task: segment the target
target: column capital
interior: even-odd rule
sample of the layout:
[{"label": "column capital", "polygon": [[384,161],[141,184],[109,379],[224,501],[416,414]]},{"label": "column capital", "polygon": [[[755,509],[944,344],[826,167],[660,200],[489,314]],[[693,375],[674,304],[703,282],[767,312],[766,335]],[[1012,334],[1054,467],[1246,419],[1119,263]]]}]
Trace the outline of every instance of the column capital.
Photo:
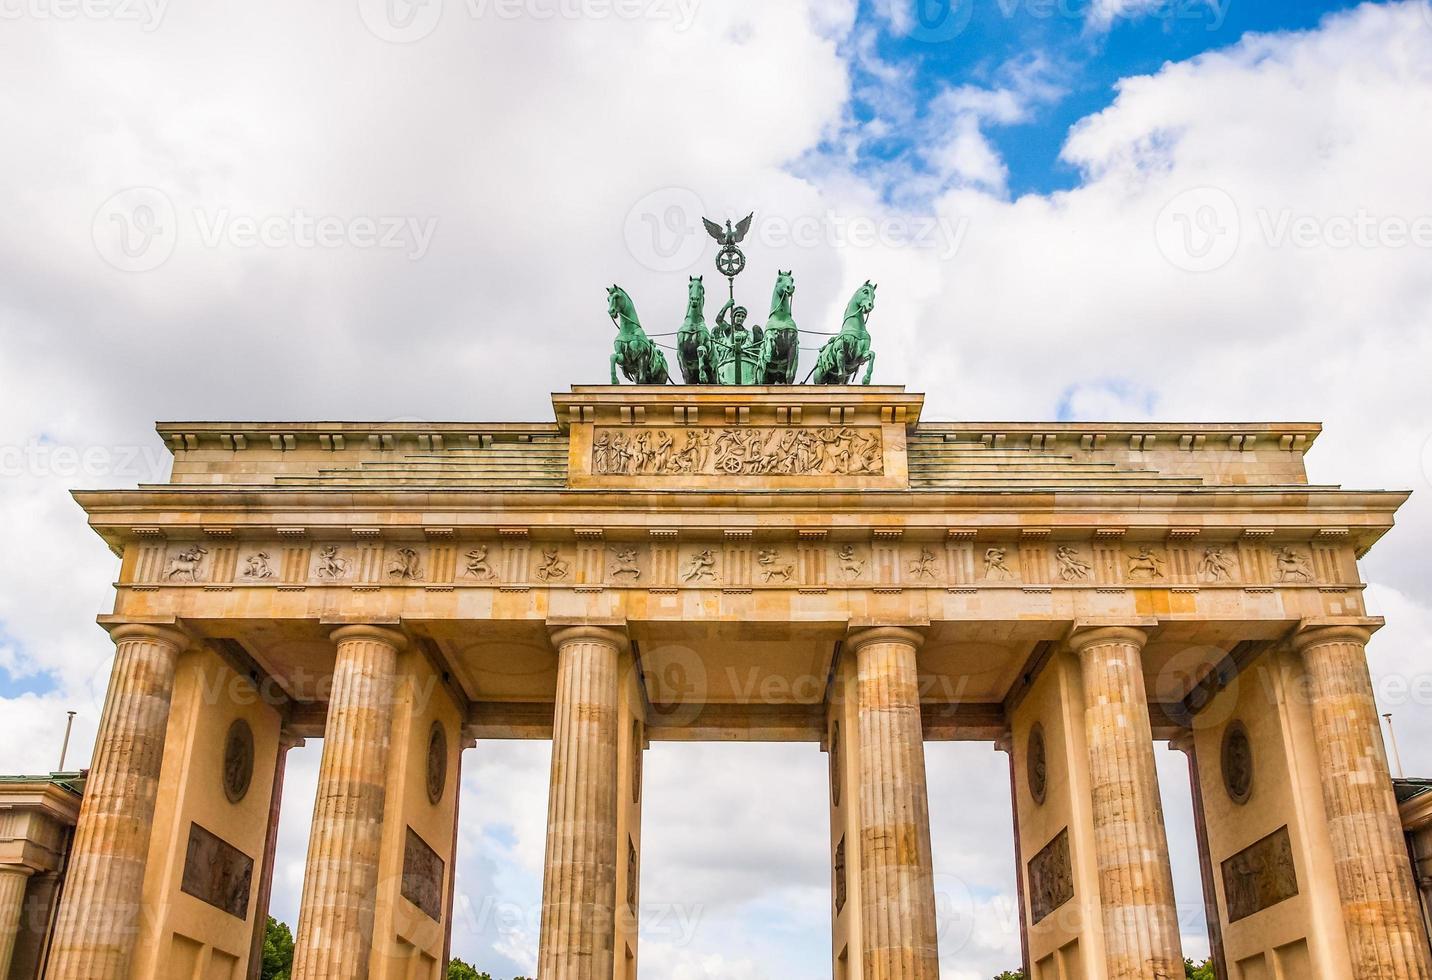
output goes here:
[{"label": "column capital", "polygon": [[0,863],[0,875],[16,875],[28,878],[38,873],[37,869],[31,867],[27,865],[22,864]]},{"label": "column capital", "polygon": [[1014,743],[1013,732],[1008,729],[996,738],[993,744],[994,751],[1009,755],[1013,755]]},{"label": "column capital", "polygon": [[620,651],[629,649],[630,641],[624,624],[571,624],[549,621],[548,625],[549,633],[553,646],[559,650],[567,643],[582,641],[592,641],[605,643],[614,646]]},{"label": "column capital", "polygon": [[891,626],[875,626],[852,631],[848,634],[846,642],[853,651],[858,651],[865,646],[874,643],[903,643],[918,648],[924,643],[924,633],[919,627]]},{"label": "column capital", "polygon": [[1339,642],[1350,642],[1366,645],[1374,633],[1386,623],[1382,617],[1331,617],[1302,620],[1290,638],[1294,650],[1300,653],[1310,647]]},{"label": "column capital", "polygon": [[1136,617],[1127,619],[1104,620],[1100,619],[1081,619],[1074,622],[1065,639],[1072,650],[1080,654],[1094,646],[1113,643],[1132,644],[1141,650],[1146,643],[1151,630],[1157,627],[1159,621],[1152,617]]},{"label": "column capital", "polygon": [[279,751],[285,753],[293,749],[305,746],[306,742],[305,738],[287,729],[281,729],[279,739]]},{"label": "column capital", "polygon": [[112,641],[118,644],[122,642],[134,640],[147,640],[164,644],[171,647],[177,652],[182,652],[192,644],[192,638],[176,625],[168,625],[131,622],[102,623],[109,632]]},{"label": "column capital", "polygon": [[330,640],[336,644],[351,640],[365,640],[383,643],[398,651],[404,650],[408,643],[407,637],[400,631],[389,627],[364,624],[355,624],[338,627],[330,633]]},{"label": "column capital", "polygon": [[1191,731],[1185,731],[1169,740],[1168,744],[1169,750],[1180,752],[1188,756],[1192,757],[1195,751],[1194,733]]}]

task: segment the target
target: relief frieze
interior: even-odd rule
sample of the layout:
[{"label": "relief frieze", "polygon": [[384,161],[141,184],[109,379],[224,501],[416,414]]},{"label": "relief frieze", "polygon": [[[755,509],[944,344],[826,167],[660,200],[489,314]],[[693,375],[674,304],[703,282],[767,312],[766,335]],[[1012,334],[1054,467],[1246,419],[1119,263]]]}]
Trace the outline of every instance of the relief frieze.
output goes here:
[{"label": "relief frieze", "polygon": [[254,863],[252,858],[198,824],[191,824],[180,890],[241,920],[247,919]]},{"label": "relief frieze", "polygon": [[971,587],[1212,589],[1327,587],[1347,584],[1336,560],[1305,546],[1270,543],[1252,547],[1213,542],[1169,547],[1060,540],[1034,543],[950,537],[946,540],[889,539],[869,533],[855,540],[757,535],[754,540],[734,532],[721,540],[637,541],[530,540],[524,535],[465,539],[459,536],[411,542],[373,538],[352,542],[257,540],[234,547],[175,541],[160,551],[157,561],[133,562],[131,582],[139,586],[416,588],[434,590],[457,588],[531,589],[536,588],[715,588],[720,589],[857,587],[955,589]]},{"label": "relief frieze", "polygon": [[1063,830],[1030,861],[1028,866],[1029,886],[1029,898],[1033,922],[1037,924],[1058,908],[1074,898],[1074,883],[1068,829]]},{"label": "relief frieze", "polygon": [[406,832],[401,888],[401,895],[437,923],[442,921],[445,861],[409,826]]},{"label": "relief frieze", "polygon": [[724,428],[597,428],[593,435],[591,473],[600,476],[819,476],[823,475],[880,476],[885,471],[881,431],[877,427],[841,426],[819,427],[740,427]]},{"label": "relief frieze", "polygon": [[1298,895],[1299,889],[1289,833],[1286,826],[1222,862],[1222,874],[1229,922],[1236,922]]}]

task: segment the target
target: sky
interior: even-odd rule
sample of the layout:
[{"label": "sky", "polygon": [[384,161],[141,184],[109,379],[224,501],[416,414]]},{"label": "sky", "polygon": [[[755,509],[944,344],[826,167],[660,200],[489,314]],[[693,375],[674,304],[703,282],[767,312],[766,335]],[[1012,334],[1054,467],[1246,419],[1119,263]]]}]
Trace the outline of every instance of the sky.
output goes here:
[{"label": "sky", "polygon": [[[715,272],[700,218],[757,214],[743,286],[756,307],[778,268],[795,270],[797,322],[824,330],[866,278],[879,282],[876,380],[924,392],[932,419],[1310,420],[1327,426],[1307,460],[1316,483],[1415,491],[1396,528],[1364,561],[1369,606],[1389,622],[1369,649],[1382,710],[1392,712],[1406,771],[1432,775],[1432,597],[1432,485],[1432,180],[1432,6],[1425,0],[1364,4],[1271,0],[352,0],[330,3],[169,4],[163,0],[0,0],[0,505],[9,533],[0,575],[0,771],[47,771],[57,763],[66,710],[78,712],[70,765],[86,764],[108,676],[109,644],[93,617],[112,603],[116,560],[90,532],[67,491],[163,481],[169,460],[152,427],[156,419],[549,419],[551,391],[605,380],[610,339],[605,287],[623,284],[651,330],[676,328],[687,275]],[[807,979],[830,976],[823,757],[810,746],[655,745],[648,755],[642,980]],[[485,743],[465,754],[455,952],[504,980],[534,967],[549,748],[541,743]],[[1018,962],[1005,759],[982,744],[928,746],[944,977],[981,980]],[[1183,759],[1158,747],[1186,948],[1205,947]],[[320,743],[292,755],[273,911],[293,922]]]}]

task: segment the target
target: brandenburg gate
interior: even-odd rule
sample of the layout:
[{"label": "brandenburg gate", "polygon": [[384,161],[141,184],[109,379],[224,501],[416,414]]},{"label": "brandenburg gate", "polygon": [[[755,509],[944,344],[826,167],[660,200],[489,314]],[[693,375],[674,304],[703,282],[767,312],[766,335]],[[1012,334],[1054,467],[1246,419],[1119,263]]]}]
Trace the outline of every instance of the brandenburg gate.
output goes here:
[{"label": "brandenburg gate", "polygon": [[643,752],[654,739],[803,741],[829,757],[832,974],[841,980],[938,977],[937,934],[924,751],[926,740],[984,740],[1009,753],[1023,941],[1032,978],[1180,978],[1184,971],[1154,756],[1156,740],[1170,740],[1189,756],[1212,946],[1227,978],[1432,978],[1364,654],[1381,622],[1365,611],[1357,561],[1388,530],[1405,495],[1309,485],[1303,462],[1320,429],[1311,424],[970,424],[924,420],[922,396],[894,386],[818,386],[596,386],[554,395],[555,421],[537,424],[161,423],[174,459],[171,483],[76,497],[121,562],[114,611],[100,618],[117,651],[46,975],[64,980],[254,977],[269,898],[286,752],[321,735],[322,758],[297,935],[294,979],[442,977],[451,932],[460,762],[489,738],[553,740],[540,949],[540,980],[629,980],[637,975]]}]

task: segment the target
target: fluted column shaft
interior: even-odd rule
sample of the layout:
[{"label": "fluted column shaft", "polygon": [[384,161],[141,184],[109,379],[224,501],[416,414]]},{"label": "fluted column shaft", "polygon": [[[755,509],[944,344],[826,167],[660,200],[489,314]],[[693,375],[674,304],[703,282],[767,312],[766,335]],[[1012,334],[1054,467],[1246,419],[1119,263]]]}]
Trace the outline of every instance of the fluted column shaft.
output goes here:
[{"label": "fluted column shaft", "polygon": [[28,880],[32,872],[27,866],[3,865],[0,869],[0,977],[8,977],[11,966],[16,940],[21,923]]},{"label": "fluted column shaft", "polygon": [[54,953],[47,975],[64,980],[121,980],[128,977],[137,934],[144,878],[178,658],[189,640],[178,630],[142,625],[121,625],[110,633],[117,649],[75,837],[56,930]]},{"label": "fluted column shaft", "polygon": [[383,824],[398,653],[406,642],[400,633],[376,627],[350,626],[334,631],[337,654],[323,746],[292,971],[293,980],[351,980],[368,976]]},{"label": "fluted column shaft", "polygon": [[936,916],[926,775],[916,655],[922,637],[911,629],[877,628],[854,635],[850,641],[856,656],[860,775],[859,779],[862,963],[864,980],[937,980],[939,975]]},{"label": "fluted column shaft", "polygon": [[1365,649],[1371,633],[1362,627],[1338,626],[1311,629],[1294,640],[1307,671],[1313,728],[1332,849],[1332,857],[1356,980],[1426,980],[1432,973],[1428,950],[1422,935],[1417,892],[1412,878],[1379,722]]},{"label": "fluted column shaft", "polygon": [[613,974],[616,889],[619,654],[627,640],[615,631],[592,627],[575,627],[554,632],[559,658],[548,817],[538,975],[544,980],[611,980]]},{"label": "fluted column shaft", "polygon": [[1137,628],[1097,628],[1076,634],[1072,642],[1081,659],[1085,704],[1085,723],[1107,975],[1110,980],[1171,980],[1185,975],[1141,657],[1147,635]]}]

